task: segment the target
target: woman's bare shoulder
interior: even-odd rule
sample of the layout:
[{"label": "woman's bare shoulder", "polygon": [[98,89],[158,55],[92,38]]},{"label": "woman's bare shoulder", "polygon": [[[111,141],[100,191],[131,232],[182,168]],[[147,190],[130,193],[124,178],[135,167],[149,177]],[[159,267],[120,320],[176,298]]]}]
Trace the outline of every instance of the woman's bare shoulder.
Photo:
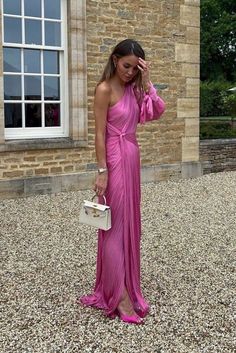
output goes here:
[{"label": "woman's bare shoulder", "polygon": [[106,81],[104,81],[99,84],[98,85],[96,88],[96,95],[103,96],[110,96],[110,95],[112,91],[110,83]]}]

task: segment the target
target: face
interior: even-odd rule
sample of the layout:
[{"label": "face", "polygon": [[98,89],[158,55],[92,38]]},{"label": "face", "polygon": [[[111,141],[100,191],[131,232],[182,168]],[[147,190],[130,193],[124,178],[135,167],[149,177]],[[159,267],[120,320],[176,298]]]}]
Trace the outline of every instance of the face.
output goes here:
[{"label": "face", "polygon": [[114,62],[116,63],[116,73],[123,82],[128,82],[132,80],[137,74],[139,71],[138,67],[137,66],[139,61],[137,56],[133,55],[129,55],[118,59],[116,58],[114,58]]}]

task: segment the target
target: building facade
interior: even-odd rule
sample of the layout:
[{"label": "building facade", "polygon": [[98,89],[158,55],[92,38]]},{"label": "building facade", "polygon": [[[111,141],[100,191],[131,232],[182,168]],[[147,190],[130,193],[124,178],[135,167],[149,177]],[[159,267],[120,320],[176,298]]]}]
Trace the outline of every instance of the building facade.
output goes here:
[{"label": "building facade", "polygon": [[93,95],[95,86],[102,72],[105,63],[112,49],[121,39],[130,38],[138,40],[146,52],[147,60],[152,62],[151,79],[166,103],[166,111],[160,120],[138,127],[137,133],[141,151],[142,175],[142,182],[193,177],[201,175],[202,169],[199,160],[199,103],[200,31],[200,0],[143,0],[139,1],[87,0],[36,0],[32,1],[24,0],[7,1],[1,0],[0,96],[0,197],[12,197],[43,193],[51,193],[92,187],[96,168],[94,141]]}]

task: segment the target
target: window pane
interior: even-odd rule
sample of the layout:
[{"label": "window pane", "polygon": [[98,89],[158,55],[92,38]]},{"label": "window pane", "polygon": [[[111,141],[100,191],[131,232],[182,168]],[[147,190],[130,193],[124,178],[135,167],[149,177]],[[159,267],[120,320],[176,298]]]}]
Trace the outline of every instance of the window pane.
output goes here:
[{"label": "window pane", "polygon": [[28,100],[41,100],[41,77],[39,76],[25,76],[24,80],[25,84],[25,99]]},{"label": "window pane", "polygon": [[22,26],[21,19],[17,18],[4,17],[4,41],[10,43],[22,43]]},{"label": "window pane", "polygon": [[[26,0],[24,1],[25,5],[25,16],[37,17],[41,17],[41,0]],[[54,2],[52,1],[51,1],[52,3]]]},{"label": "window pane", "polygon": [[20,100],[21,98],[21,76],[19,75],[4,75],[4,99],[7,100]]},{"label": "window pane", "polygon": [[60,98],[59,82],[59,78],[57,77],[45,77],[44,80],[44,90],[45,100],[59,100]]},{"label": "window pane", "polygon": [[60,23],[54,22],[45,21],[45,45],[52,46],[61,46],[61,27]]},{"label": "window pane", "polygon": [[41,21],[37,20],[31,20],[27,19],[26,21],[25,19],[25,43],[28,44],[36,44],[41,45],[42,43],[42,36],[41,25]]},{"label": "window pane", "polygon": [[21,0],[4,0],[3,2],[4,10],[4,14],[21,15]]},{"label": "window pane", "polygon": [[45,5],[45,12],[44,17],[48,18],[57,19],[61,19],[61,1],[59,0],[53,0],[55,1],[49,0],[44,0]]},{"label": "window pane", "polygon": [[53,126],[60,126],[60,104],[45,104],[45,125],[46,127]]},{"label": "window pane", "polygon": [[44,73],[51,74],[59,74],[59,53],[55,51],[44,51]]},{"label": "window pane", "polygon": [[7,72],[21,72],[21,51],[20,49],[12,48],[3,48],[4,64],[4,71]]},{"label": "window pane", "polygon": [[40,127],[42,126],[41,121],[42,121],[41,116],[41,104],[28,103],[30,104],[25,104],[25,126],[28,127]]},{"label": "window pane", "polygon": [[29,73],[40,73],[41,71],[41,65],[40,54],[40,50],[35,50],[25,49],[24,52],[24,72]]},{"label": "window pane", "polygon": [[7,103],[5,104],[4,105],[5,123],[5,127],[7,128],[18,127],[22,127],[22,107],[21,103],[13,104],[15,103]]}]

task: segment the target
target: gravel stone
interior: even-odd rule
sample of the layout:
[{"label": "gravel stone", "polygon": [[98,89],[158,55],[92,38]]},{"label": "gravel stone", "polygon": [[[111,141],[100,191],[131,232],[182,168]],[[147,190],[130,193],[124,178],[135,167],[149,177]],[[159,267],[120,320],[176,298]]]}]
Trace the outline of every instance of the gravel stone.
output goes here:
[{"label": "gravel stone", "polygon": [[229,353],[235,352],[235,250],[236,228],[236,172],[225,172],[214,174],[210,174],[194,179],[161,182],[142,185],[142,229],[141,262],[142,288],[144,296],[151,305],[150,313],[145,320],[145,324],[140,326],[125,324],[117,318],[113,320],[105,317],[102,311],[76,304],[76,297],[90,293],[93,289],[95,278],[97,242],[96,230],[84,225],[79,224],[79,211],[83,200],[92,197],[93,192],[88,190],[50,195],[42,195],[20,199],[0,201],[1,292],[1,324],[0,352],[5,353],[88,353],[130,353],[134,352],[157,353]]}]

